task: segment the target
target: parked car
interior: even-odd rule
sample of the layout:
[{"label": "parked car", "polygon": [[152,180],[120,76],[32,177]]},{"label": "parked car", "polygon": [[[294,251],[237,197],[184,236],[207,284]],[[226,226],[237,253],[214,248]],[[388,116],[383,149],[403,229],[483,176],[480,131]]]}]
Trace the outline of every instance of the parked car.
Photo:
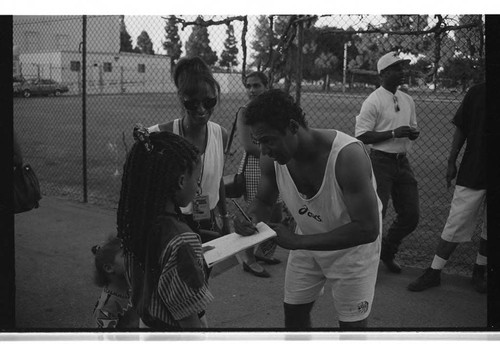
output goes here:
[{"label": "parked car", "polygon": [[13,94],[16,95],[21,94],[22,89],[21,86],[25,81],[25,79],[21,76],[13,76]]},{"label": "parked car", "polygon": [[21,93],[25,98],[29,98],[33,95],[51,95],[58,96],[69,91],[68,86],[50,79],[27,79],[21,85]]}]

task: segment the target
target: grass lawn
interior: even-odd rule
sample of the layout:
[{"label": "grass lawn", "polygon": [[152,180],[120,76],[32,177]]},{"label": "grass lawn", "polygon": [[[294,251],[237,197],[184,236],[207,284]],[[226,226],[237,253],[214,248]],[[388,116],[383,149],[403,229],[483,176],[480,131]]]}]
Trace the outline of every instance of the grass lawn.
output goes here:
[{"label": "grass lawn", "polygon": [[[43,194],[55,195],[83,201],[83,138],[82,99],[76,96],[57,97],[14,98],[14,128],[19,137],[26,162],[31,164],[39,177]],[[86,140],[88,201],[114,207],[118,200],[122,169],[127,149],[133,144],[132,133],[133,125],[138,122],[148,125],[168,121],[181,116],[181,109],[175,94],[160,94],[92,95],[86,100]],[[450,122],[460,103],[463,95],[449,96],[410,92],[416,102],[418,122],[421,132],[419,139],[414,144],[410,160],[419,184],[421,215],[419,227],[403,244],[400,256],[405,265],[426,267],[432,258],[437,241],[447,217],[453,190],[447,190],[445,179],[447,156],[454,128]],[[310,127],[335,128],[353,136],[355,119],[363,101],[369,92],[302,93],[301,105],[305,110]],[[221,100],[212,119],[230,131],[238,107],[245,103],[246,95],[237,93],[221,95]],[[468,274],[475,257],[476,247],[479,235],[475,235],[472,243],[459,246],[446,269],[455,272]],[[239,138],[236,134],[231,151],[226,160],[226,173],[236,172],[242,152]],[[391,206],[384,222],[386,228],[394,216]]]}]

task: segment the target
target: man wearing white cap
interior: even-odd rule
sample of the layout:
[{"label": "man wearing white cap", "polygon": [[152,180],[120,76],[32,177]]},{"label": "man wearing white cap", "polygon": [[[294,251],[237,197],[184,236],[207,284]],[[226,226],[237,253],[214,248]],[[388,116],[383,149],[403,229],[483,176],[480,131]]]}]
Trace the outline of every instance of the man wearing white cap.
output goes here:
[{"label": "man wearing white cap", "polygon": [[384,55],[378,60],[377,68],[381,81],[381,86],[371,93],[363,103],[359,114],[356,118],[355,137],[371,147],[370,155],[377,184],[377,193],[383,205],[382,215],[386,215],[388,200],[392,196],[392,203],[397,215],[382,241],[381,260],[392,273],[401,273],[401,267],[394,259],[402,240],[416,228],[419,220],[419,205],[417,183],[407,157],[413,141],[419,136],[414,101],[409,95],[397,89],[405,80],[405,67],[409,60],[401,59],[396,52],[391,52]]}]

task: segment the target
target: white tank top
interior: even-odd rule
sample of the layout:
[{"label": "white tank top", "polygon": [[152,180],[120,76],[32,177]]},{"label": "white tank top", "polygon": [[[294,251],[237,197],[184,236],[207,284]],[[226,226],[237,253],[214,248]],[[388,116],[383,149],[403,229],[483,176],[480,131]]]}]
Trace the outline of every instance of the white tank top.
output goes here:
[{"label": "white tank top", "polygon": [[[329,232],[345,224],[351,222],[340,186],[337,181],[335,170],[336,161],[339,153],[344,147],[352,143],[357,144],[364,148],[363,144],[358,140],[337,130],[337,135],[334,139],[321,186],[316,195],[308,199],[303,195],[299,193],[286,165],[280,165],[275,161],[276,179],[280,194],[297,223],[296,233],[305,235]],[[337,251],[306,251],[317,257],[335,257],[339,258],[347,255],[356,254],[356,261],[349,262],[358,265],[365,257],[373,264],[378,263],[378,257],[382,232],[382,205],[377,196],[379,212],[379,225],[380,235],[375,242]],[[372,171],[372,184],[376,194],[376,181]],[[338,260],[335,264],[342,264]]]},{"label": "white tank top", "polygon": [[[216,123],[209,121],[207,124],[208,130],[207,132],[208,136],[206,148],[204,154],[201,155],[201,161],[204,162],[203,171],[201,182],[201,195],[208,195],[209,202],[209,206],[211,210],[215,208],[219,200],[219,188],[221,179],[223,174],[224,162],[224,153],[221,127]],[[180,129],[181,119],[175,119],[173,125],[173,133],[179,135],[180,135]],[[182,214],[192,214],[192,202],[188,206],[181,208]]]}]

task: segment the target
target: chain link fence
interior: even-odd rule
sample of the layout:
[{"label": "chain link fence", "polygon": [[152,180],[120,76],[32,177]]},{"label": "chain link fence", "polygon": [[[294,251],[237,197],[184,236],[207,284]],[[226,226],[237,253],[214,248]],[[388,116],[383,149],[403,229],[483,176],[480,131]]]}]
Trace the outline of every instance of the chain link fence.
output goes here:
[{"label": "chain link fence", "polygon": [[[183,115],[170,74],[178,58],[187,55],[199,55],[211,66],[222,89],[221,100],[212,119],[230,131],[238,108],[248,101],[241,77],[250,71],[261,70],[268,74],[273,87],[288,90],[303,107],[310,127],[335,128],[353,136],[355,120],[363,101],[379,84],[375,63],[381,55],[393,49],[411,60],[408,84],[401,87],[415,99],[421,136],[414,144],[410,160],[419,183],[421,214],[419,226],[403,243],[398,257],[404,265],[424,268],[429,265],[448,214],[453,191],[446,189],[445,177],[448,153],[454,128],[451,121],[468,87],[484,78],[484,18],[480,15],[401,15],[379,16],[372,15],[262,16],[14,16],[13,34],[14,50],[14,129],[19,137],[25,158],[36,170],[44,194],[115,207],[118,200],[122,169],[127,150],[133,142],[131,133],[134,124],[140,122],[146,125],[169,121]],[[480,229],[471,242],[459,245],[444,271],[469,275],[476,255]],[[236,172],[243,153],[237,132],[226,159],[225,174]],[[43,89],[40,81],[28,95],[22,91],[31,80],[55,80]],[[384,231],[395,217],[390,204],[384,224]],[[68,91],[55,93],[54,85],[67,85]]]}]

